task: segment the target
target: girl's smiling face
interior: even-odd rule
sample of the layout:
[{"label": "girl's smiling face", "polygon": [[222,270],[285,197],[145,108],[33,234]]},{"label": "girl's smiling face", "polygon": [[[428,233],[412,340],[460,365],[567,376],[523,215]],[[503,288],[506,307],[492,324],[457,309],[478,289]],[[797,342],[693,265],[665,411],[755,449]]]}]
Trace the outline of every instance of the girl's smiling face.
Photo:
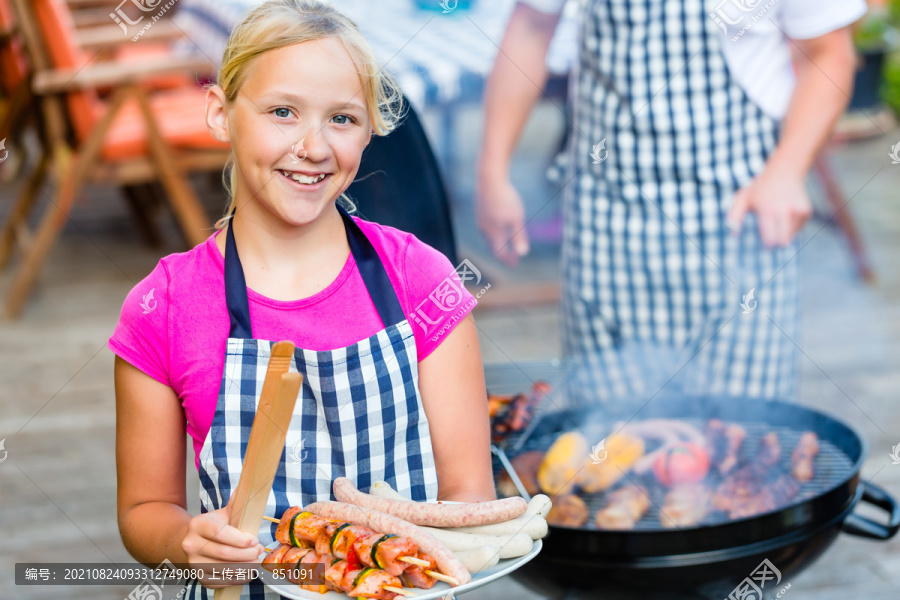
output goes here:
[{"label": "girl's smiling face", "polygon": [[252,60],[244,83],[232,104],[228,105],[220,88],[211,88],[207,109],[209,126],[215,137],[232,143],[238,174],[235,195],[238,210],[244,209],[255,198],[259,205],[288,225],[303,225],[315,221],[351,183],[357,173],[362,153],[371,138],[371,124],[361,81],[351,56],[339,38],[330,37],[268,51]]}]

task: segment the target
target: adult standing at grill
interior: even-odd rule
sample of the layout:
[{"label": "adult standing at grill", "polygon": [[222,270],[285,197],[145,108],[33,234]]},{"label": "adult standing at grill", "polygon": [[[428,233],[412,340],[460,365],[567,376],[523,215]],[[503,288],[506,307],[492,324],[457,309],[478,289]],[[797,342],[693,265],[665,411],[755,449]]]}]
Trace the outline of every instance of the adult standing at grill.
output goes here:
[{"label": "adult standing at grill", "polygon": [[[803,180],[849,99],[855,60],[848,26],[866,13],[864,0],[579,0],[579,54],[570,80],[571,134],[566,153],[563,199],[563,343],[567,356],[599,356],[604,364],[621,360],[629,346],[675,358],[671,374],[680,369],[686,391],[787,398],[795,395],[798,286],[797,235],[812,211]],[[545,55],[566,0],[520,0],[513,12],[486,90],[485,127],[478,174],[478,222],[498,256],[511,264],[528,252],[523,205],[509,178],[509,164],[522,129],[546,82]]]}]

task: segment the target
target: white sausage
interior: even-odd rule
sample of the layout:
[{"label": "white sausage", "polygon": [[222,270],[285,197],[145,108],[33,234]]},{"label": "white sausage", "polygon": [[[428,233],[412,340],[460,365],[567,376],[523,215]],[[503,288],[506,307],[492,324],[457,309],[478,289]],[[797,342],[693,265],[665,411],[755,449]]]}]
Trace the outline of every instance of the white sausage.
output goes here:
[{"label": "white sausage", "polygon": [[532,497],[523,516],[539,516],[545,518],[551,509],[552,505],[551,499],[547,496],[543,494],[539,494]]},{"label": "white sausage", "polygon": [[416,542],[420,549],[434,558],[441,572],[455,578],[462,584],[471,581],[471,575],[466,568],[446,546],[423,528],[391,515],[377,511],[339,502],[323,501],[310,504],[303,509],[317,515],[362,525],[381,533],[390,533],[409,538]]},{"label": "white sausage", "polygon": [[420,528],[429,533],[451,550],[455,552],[474,549],[483,546],[494,546],[499,548],[499,555],[501,559],[522,556],[530,552],[533,546],[533,541],[530,536],[524,533],[502,536],[474,534],[458,532],[452,529],[440,529],[428,527]]},{"label": "white sausage", "polygon": [[488,569],[496,565],[500,560],[498,548],[490,546],[482,546],[477,548],[453,553],[471,573],[477,573]]},{"label": "white sausage", "polygon": [[543,517],[537,516],[523,516],[503,522],[479,526],[447,529],[449,531],[472,534],[479,534],[499,536],[510,536],[520,533],[525,533],[533,540],[540,539],[546,536],[548,532],[548,526],[546,521]]},{"label": "white sausage", "polygon": [[337,477],[333,483],[333,490],[336,498],[342,502],[390,514],[417,525],[437,527],[457,527],[482,525],[504,521],[521,516],[527,508],[527,502],[520,497],[485,502],[449,504],[418,502],[382,498],[359,491],[347,477]]}]

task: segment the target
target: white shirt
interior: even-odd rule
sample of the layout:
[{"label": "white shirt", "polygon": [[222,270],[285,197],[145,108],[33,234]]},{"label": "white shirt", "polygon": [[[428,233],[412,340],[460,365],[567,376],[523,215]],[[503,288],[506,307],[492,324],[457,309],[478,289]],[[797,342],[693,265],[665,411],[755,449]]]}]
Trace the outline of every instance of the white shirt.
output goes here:
[{"label": "white shirt", "polygon": [[[795,83],[789,39],[810,39],[821,36],[853,23],[866,13],[867,7],[865,0],[705,0],[708,6],[710,18],[719,25],[722,36],[723,53],[732,75],[750,97],[770,116],[780,120],[786,114]],[[542,12],[559,15],[567,0],[517,0]]]}]

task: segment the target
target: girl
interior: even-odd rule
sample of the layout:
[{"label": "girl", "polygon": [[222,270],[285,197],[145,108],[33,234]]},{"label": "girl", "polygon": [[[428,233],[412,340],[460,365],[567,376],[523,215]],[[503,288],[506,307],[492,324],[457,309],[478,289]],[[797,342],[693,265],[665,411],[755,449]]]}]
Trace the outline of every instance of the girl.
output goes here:
[{"label": "girl", "polygon": [[[386,135],[397,122],[399,90],[380,70],[355,24],[328,5],[312,0],[270,0],[249,11],[231,33],[216,85],[209,90],[206,109],[208,128],[216,139],[230,143],[234,152],[230,176],[231,206],[209,239],[189,252],[167,256],[129,295],[109,345],[116,356],[118,514],[120,531],[128,552],[144,564],[177,563],[256,562],[263,546],[274,541],[275,524],[265,522],[256,537],[228,526],[230,494],[237,484],[272,342],[284,339],[297,344],[292,367],[305,376],[265,514],[278,518],[290,506],[331,499],[331,482],[346,475],[362,490],[383,479],[415,500],[493,500],[486,397],[476,328],[469,313],[475,304],[447,259],[409,234],[351,217],[337,201],[354,177],[371,134]],[[202,515],[192,517],[186,510],[184,431],[192,438],[201,489]],[[211,598],[212,580],[189,582],[187,598]],[[242,598],[278,598],[255,580],[243,588]],[[403,315],[416,313],[415,328]]]}]

